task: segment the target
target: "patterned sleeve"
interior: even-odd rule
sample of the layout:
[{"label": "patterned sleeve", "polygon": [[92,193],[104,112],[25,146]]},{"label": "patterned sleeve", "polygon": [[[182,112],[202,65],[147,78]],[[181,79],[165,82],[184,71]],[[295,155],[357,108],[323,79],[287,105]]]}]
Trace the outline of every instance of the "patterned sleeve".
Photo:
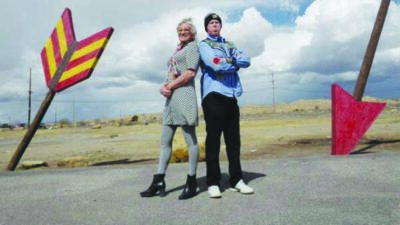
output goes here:
[{"label": "patterned sleeve", "polygon": [[187,46],[186,55],[186,59],[187,69],[194,69],[196,72],[199,66],[200,56],[199,52],[198,47],[195,41],[191,41]]},{"label": "patterned sleeve", "polygon": [[199,46],[199,50],[201,57],[202,62],[208,67],[217,72],[224,74],[230,74],[234,72],[237,70],[236,66],[232,65],[233,64],[227,62],[226,59],[227,56],[225,51],[221,51],[219,44],[215,47],[211,44],[204,40],[200,42]]},{"label": "patterned sleeve", "polygon": [[231,42],[227,42],[227,43],[229,47],[229,52],[230,57],[234,57],[236,59],[236,63],[235,65],[240,68],[246,68],[250,66],[250,57],[249,57],[242,51],[237,49],[235,45]]}]

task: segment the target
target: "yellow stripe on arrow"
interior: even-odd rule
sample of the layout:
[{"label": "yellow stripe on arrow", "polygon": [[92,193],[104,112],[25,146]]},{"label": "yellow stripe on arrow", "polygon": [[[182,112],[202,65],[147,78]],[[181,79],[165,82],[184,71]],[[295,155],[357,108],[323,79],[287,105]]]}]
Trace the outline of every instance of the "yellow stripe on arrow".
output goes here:
[{"label": "yellow stripe on arrow", "polygon": [[49,69],[50,77],[53,77],[57,67],[56,66],[55,58],[54,53],[53,46],[51,38],[49,38],[45,45],[47,58],[48,60]]},{"label": "yellow stripe on arrow", "polygon": [[91,68],[95,66],[97,62],[98,58],[96,57],[95,57],[91,59],[82,63],[77,66],[74,67],[69,70],[64,72],[59,82],[61,82],[69,78],[73,77],[73,76]]},{"label": "yellow stripe on arrow", "polygon": [[57,33],[60,49],[61,58],[63,58],[68,48],[67,44],[66,37],[64,29],[64,25],[62,19],[60,19],[56,26]]},{"label": "yellow stripe on arrow", "polygon": [[103,47],[105,41],[107,41],[107,38],[103,38],[90,44],[81,49],[77,50],[72,56],[71,60],[73,60],[81,57],[89,53],[102,47]]}]

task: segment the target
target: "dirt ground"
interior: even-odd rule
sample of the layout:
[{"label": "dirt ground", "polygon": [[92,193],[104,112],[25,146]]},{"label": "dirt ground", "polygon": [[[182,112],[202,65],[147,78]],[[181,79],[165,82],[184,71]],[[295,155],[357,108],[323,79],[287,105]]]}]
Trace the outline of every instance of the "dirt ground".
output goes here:
[{"label": "dirt ground", "polygon": [[[103,126],[99,129],[93,129],[89,127],[84,127],[38,130],[21,161],[46,161],[50,168],[63,167],[73,167],[99,165],[148,164],[157,163],[159,152],[161,125],[159,121],[150,123],[140,123],[129,126]],[[296,157],[315,154],[322,154],[329,155],[331,150],[331,115],[329,111],[313,105],[314,109],[296,109],[291,108],[271,113],[271,108],[261,107],[245,107],[241,111],[242,160],[283,157]],[[383,151],[400,151],[400,110],[385,110],[378,118],[354,150],[355,153],[365,153]],[[0,170],[4,170],[26,131],[20,130],[2,130],[0,134]],[[204,121],[201,117],[197,133],[198,139],[200,144],[204,143],[205,135]],[[184,147],[185,145],[181,131],[179,129],[174,140],[174,149]],[[221,154],[221,159],[226,160],[225,147],[222,143]],[[68,161],[79,162],[73,165],[68,165]]]}]

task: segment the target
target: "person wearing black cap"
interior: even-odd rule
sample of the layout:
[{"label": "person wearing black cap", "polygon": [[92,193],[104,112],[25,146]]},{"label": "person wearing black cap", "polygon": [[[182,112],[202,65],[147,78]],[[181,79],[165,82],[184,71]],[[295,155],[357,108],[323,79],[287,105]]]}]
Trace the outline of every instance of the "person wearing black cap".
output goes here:
[{"label": "person wearing black cap", "polygon": [[219,161],[221,133],[223,133],[226,146],[227,157],[229,162],[230,190],[239,192],[243,194],[250,194],[254,193],[253,189],[243,182],[243,178],[240,160],[240,148],[241,144],[240,137],[240,113],[236,98],[242,95],[242,86],[239,77],[238,71],[242,68],[246,68],[250,66],[250,58],[242,51],[238,50],[232,42],[228,42],[220,34],[222,26],[222,21],[219,15],[215,13],[210,13],[205,17],[204,22],[205,29],[208,35],[207,38],[199,43],[199,48],[201,60],[200,65],[202,73],[201,82],[201,89],[202,105],[206,127],[206,140],[205,144],[206,152],[207,183],[209,196],[212,198],[218,198],[222,197],[220,188],[221,172]]}]

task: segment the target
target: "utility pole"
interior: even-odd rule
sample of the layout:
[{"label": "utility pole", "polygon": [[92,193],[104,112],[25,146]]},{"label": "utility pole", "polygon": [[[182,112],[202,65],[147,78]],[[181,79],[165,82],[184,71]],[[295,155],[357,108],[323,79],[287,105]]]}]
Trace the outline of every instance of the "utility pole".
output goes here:
[{"label": "utility pole", "polygon": [[76,128],[75,112],[75,100],[73,100],[73,120],[74,128]]},{"label": "utility pole", "polygon": [[29,86],[28,95],[29,93],[28,102],[28,118],[27,127],[29,130],[30,126],[31,112],[31,97],[32,93],[31,88],[31,67],[29,70]]},{"label": "utility pole", "polygon": [[273,110],[274,114],[276,112],[275,99],[275,91],[274,82],[275,84],[274,77],[274,72],[272,72],[272,94],[273,100],[272,98],[273,102]]},{"label": "utility pole", "polygon": [[54,126],[56,126],[57,122],[57,107],[55,107],[55,113],[54,122]]}]

